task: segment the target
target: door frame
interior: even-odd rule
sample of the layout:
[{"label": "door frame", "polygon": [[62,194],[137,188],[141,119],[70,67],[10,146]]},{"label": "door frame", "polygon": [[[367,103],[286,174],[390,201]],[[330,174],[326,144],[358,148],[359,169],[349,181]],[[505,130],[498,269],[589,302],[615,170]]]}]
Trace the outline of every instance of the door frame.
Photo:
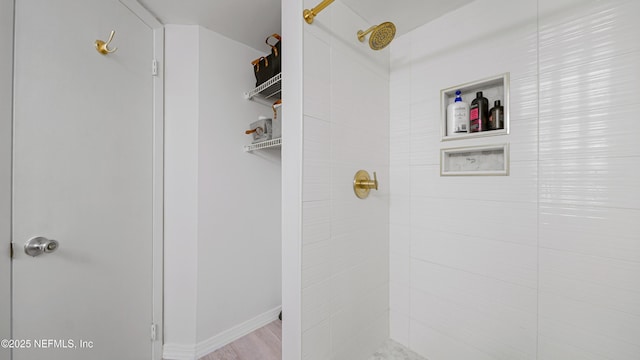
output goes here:
[{"label": "door frame", "polygon": [[[163,251],[164,229],[164,28],[163,24],[136,0],[118,0],[127,8],[140,18],[142,22],[153,30],[154,52],[154,59],[157,65],[157,73],[153,77],[153,208],[152,255],[153,273],[152,301],[153,323],[149,326],[155,326],[156,339],[152,343],[152,360],[162,360],[163,334],[163,282],[164,258]],[[152,65],[150,62],[149,66],[150,74]]]}]

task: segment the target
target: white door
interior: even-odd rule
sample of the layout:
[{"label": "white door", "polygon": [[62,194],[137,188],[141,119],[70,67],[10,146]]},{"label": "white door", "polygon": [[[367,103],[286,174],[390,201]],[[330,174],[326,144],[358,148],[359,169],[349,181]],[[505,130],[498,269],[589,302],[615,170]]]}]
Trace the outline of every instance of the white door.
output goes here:
[{"label": "white door", "polygon": [[[11,302],[10,290],[11,286],[11,264],[9,243],[11,235],[11,195],[11,143],[12,97],[12,74],[13,52],[8,49],[13,49],[13,0],[0,0],[0,49],[4,49],[0,53],[0,340],[10,338],[11,310],[10,306]],[[10,349],[0,346],[0,359],[10,359]]]},{"label": "white door", "polygon": [[[152,343],[150,336],[152,320],[153,138],[153,78],[151,72],[153,53],[153,31],[118,0],[16,0],[15,17],[14,149],[13,174],[13,241],[16,247],[13,269],[13,316],[14,360],[50,360],[151,359]],[[23,247],[26,241],[37,236],[58,240],[60,246],[54,251],[33,257],[26,254]],[[96,39],[107,40],[112,29],[116,31],[110,48],[118,48],[115,53],[100,55],[93,46]]]}]

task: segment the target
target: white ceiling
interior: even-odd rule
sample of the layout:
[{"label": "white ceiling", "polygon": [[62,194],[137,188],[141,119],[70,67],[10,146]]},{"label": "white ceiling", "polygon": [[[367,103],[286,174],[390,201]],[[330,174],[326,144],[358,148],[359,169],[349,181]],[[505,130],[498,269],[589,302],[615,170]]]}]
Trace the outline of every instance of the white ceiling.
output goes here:
[{"label": "white ceiling", "polygon": [[[142,4],[154,14],[163,24],[177,24],[200,25],[239,42],[260,50],[264,49],[264,38],[273,33],[280,33],[281,13],[280,0],[139,0]],[[474,0],[341,0],[348,6],[371,24],[377,24],[386,21],[393,21],[397,28],[397,36],[404,34],[438,17],[459,7],[469,3]]]}]

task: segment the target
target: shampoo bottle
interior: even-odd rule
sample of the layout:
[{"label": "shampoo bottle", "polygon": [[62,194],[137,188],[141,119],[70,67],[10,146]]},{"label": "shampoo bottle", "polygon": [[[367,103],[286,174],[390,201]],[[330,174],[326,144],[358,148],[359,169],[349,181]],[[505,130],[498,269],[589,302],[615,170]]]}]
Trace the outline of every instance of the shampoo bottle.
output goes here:
[{"label": "shampoo bottle", "polygon": [[472,102],[470,108],[470,112],[469,116],[470,126],[469,132],[477,132],[484,131],[488,130],[488,119],[489,115],[488,100],[484,97],[482,92],[476,92],[476,98]]},{"label": "shampoo bottle", "polygon": [[461,95],[461,91],[457,89],[456,93],[456,97],[453,103],[448,106],[447,111],[447,135],[451,135],[454,133],[467,133],[469,126],[469,105],[462,101]]},{"label": "shampoo bottle", "polygon": [[496,100],[494,104],[495,106],[490,110],[489,123],[489,130],[504,129],[504,109],[501,105],[501,100]]}]

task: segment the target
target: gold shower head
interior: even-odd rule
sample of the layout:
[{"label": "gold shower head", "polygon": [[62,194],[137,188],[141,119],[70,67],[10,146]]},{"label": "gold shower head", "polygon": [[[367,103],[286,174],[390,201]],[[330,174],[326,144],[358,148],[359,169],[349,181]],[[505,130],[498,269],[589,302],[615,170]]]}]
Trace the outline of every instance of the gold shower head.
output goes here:
[{"label": "gold shower head", "polygon": [[365,31],[359,30],[357,34],[358,40],[362,42],[364,41],[364,38],[367,34],[372,33],[369,37],[369,44],[372,50],[379,50],[385,48],[393,39],[395,35],[396,31],[395,25],[391,22],[384,22],[382,23],[371,27]]}]

